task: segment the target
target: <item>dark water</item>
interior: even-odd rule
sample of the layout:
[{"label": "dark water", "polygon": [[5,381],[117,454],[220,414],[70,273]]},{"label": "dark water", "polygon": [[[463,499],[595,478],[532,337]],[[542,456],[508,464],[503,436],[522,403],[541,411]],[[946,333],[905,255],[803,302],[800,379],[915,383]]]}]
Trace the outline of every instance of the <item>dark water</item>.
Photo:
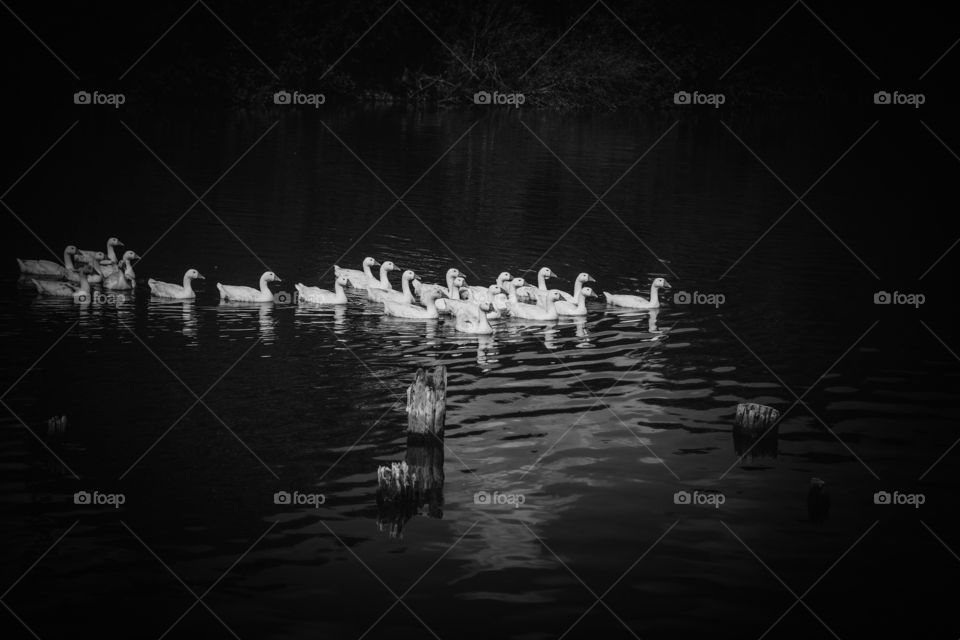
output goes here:
[{"label": "dark water", "polygon": [[[189,266],[206,275],[196,302],[159,302],[143,288],[119,305],[39,299],[17,279],[13,257],[50,257],[11,214],[4,223],[8,264],[1,277],[4,401],[36,433],[51,414],[69,415],[64,439],[38,441],[8,412],[2,432],[4,603],[43,639],[94,628],[106,635],[284,637],[578,637],[599,632],[615,637],[859,637],[900,626],[930,637],[956,637],[959,625],[949,610],[958,573],[955,481],[959,363],[948,349],[960,346],[944,305],[955,263],[952,253],[921,279],[955,236],[932,221],[951,186],[925,167],[951,158],[888,161],[891,146],[933,156],[938,144],[898,123],[877,125],[804,199],[777,224],[740,262],[736,261],[796,199],[720,122],[608,116],[449,112],[355,111],[302,116],[81,122],[4,198],[14,212],[57,253],[69,242],[96,249],[112,234],[143,255],[136,275],[177,282]],[[541,325],[501,320],[492,339],[457,335],[450,324],[391,320],[357,294],[345,309],[218,304],[214,282],[254,285],[265,264],[284,280],[280,292],[299,282],[332,288],[331,264],[355,267],[369,254],[439,281],[448,266],[459,266],[473,284],[487,283],[504,269],[531,279],[542,264],[568,279],[588,270],[608,292],[642,292],[659,275],[680,291],[724,295],[722,306],[668,303],[656,313],[591,306],[588,318]],[[442,507],[416,515],[393,537],[376,502],[376,467],[404,457],[404,393],[417,367],[447,364],[450,381]],[[725,123],[799,196],[873,124],[872,119],[779,115]],[[738,459],[731,429],[736,403],[752,400],[787,410],[774,450]],[[71,123],[27,136],[10,185]],[[808,517],[807,490],[813,476],[826,481],[832,507],[822,523]],[[875,306],[872,295],[880,289],[926,293],[922,308]],[[79,490],[124,494],[122,508],[73,504]],[[276,491],[324,494],[323,507],[275,505]],[[474,504],[475,491],[523,494],[521,508]],[[874,505],[879,490],[925,496],[922,507]],[[674,504],[679,490],[724,496],[720,507]],[[11,612],[7,637],[31,637]]]}]

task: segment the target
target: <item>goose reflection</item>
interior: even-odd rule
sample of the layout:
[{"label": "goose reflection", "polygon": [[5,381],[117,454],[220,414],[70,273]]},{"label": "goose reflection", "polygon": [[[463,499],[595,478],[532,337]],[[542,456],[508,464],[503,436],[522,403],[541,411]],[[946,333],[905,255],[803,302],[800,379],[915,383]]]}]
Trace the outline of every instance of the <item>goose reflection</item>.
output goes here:
[{"label": "goose reflection", "polygon": [[218,309],[219,316],[224,319],[227,324],[245,325],[253,311],[257,312],[259,335],[261,341],[266,344],[272,343],[275,335],[275,318],[273,314],[274,302],[244,302],[225,300],[221,300]]},{"label": "goose reflection", "polygon": [[296,322],[308,325],[318,324],[327,329],[332,325],[333,330],[338,336],[345,333],[347,310],[345,305],[320,305],[301,301],[294,311]]}]

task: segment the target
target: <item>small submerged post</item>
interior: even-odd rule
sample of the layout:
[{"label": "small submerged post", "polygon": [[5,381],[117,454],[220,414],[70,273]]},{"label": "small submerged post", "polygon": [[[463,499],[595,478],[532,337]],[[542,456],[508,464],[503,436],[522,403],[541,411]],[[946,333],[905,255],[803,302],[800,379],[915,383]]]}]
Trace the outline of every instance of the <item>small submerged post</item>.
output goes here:
[{"label": "small submerged post", "polygon": [[445,366],[439,365],[430,372],[420,368],[407,391],[407,448],[404,460],[379,467],[377,473],[378,529],[388,531],[390,537],[401,537],[403,526],[426,505],[429,517],[442,518],[444,471],[444,457],[443,440],[445,421],[447,373]]},{"label": "small submerged post", "polygon": [[752,457],[776,457],[778,453],[778,433],[780,413],[776,408],[755,403],[741,403],[737,405],[733,431],[735,451],[738,456],[742,456],[749,452]]}]

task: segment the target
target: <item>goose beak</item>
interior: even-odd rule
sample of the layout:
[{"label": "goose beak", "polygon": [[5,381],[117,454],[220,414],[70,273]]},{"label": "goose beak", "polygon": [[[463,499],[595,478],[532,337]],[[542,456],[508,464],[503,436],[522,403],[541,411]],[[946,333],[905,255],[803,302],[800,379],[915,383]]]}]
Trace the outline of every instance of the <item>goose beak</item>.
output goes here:
[{"label": "goose beak", "polygon": [[375,260],[373,262],[373,266],[381,266],[381,263]]},{"label": "goose beak", "polygon": [[596,282],[596,281],[593,277],[588,275],[586,280],[588,281],[586,282]]},{"label": "goose beak", "polygon": [[274,281],[277,282],[283,282],[279,277],[275,277]]},{"label": "goose beak", "polygon": [[197,277],[197,279],[205,279],[205,278],[202,274],[198,274]]},{"label": "goose beak", "polygon": [[666,281],[664,279],[664,288],[668,289],[672,289],[671,285]]}]

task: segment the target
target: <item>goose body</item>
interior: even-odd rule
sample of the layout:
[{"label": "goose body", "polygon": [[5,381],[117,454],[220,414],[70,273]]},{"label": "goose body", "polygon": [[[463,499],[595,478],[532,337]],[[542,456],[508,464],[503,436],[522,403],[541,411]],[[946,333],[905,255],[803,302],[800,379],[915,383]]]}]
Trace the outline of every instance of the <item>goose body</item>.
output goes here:
[{"label": "goose body", "polygon": [[375,288],[368,288],[367,293],[369,299],[376,302],[383,302],[387,301],[396,302],[407,304],[413,304],[414,298],[411,288],[411,282],[416,279],[416,274],[411,270],[406,270],[403,274],[401,283],[403,287],[401,291],[390,290]]},{"label": "goose body", "polygon": [[488,320],[488,313],[491,308],[490,303],[484,302],[479,305],[466,301],[456,301],[451,299],[441,298],[434,302],[438,310],[452,312],[455,317],[454,327],[457,332],[486,335],[492,334],[494,331]]},{"label": "goose body", "polygon": [[434,291],[428,291],[422,298],[424,305],[423,307],[417,305],[387,301],[383,302],[385,314],[394,317],[412,319],[436,319],[438,316],[438,311],[436,303],[438,297]]},{"label": "goose body", "polygon": [[77,252],[76,246],[70,245],[65,248],[63,256],[63,265],[50,260],[27,260],[17,259],[21,273],[27,275],[35,275],[54,278],[66,278],[69,272],[74,270],[72,258]]},{"label": "goose body", "polygon": [[348,269],[334,265],[334,272],[337,279],[342,275],[346,277],[349,285],[355,288],[366,288],[376,284],[377,279],[371,271],[371,267],[380,265],[373,257],[366,257],[362,263],[362,270]]},{"label": "goose body", "polygon": [[184,273],[182,285],[159,281],[152,278],[148,280],[148,285],[153,296],[174,299],[194,299],[196,296],[191,284],[193,279],[205,279],[197,270],[191,268]]},{"label": "goose body", "polygon": [[89,283],[81,276],[79,285],[74,285],[67,282],[32,279],[33,284],[35,285],[39,294],[44,295],[58,297],[72,297],[78,302],[89,303],[92,297]]},{"label": "goose body", "polygon": [[596,297],[596,295],[590,287],[583,287],[578,290],[576,302],[569,302],[565,300],[559,300],[555,303],[555,307],[559,315],[564,316],[576,316],[581,317],[587,315],[586,302],[586,298],[591,297]]},{"label": "goose body", "polygon": [[331,291],[315,287],[310,287],[306,286],[301,283],[296,284],[295,287],[298,292],[298,301],[302,303],[342,305],[347,303],[347,297],[344,289],[350,282],[350,277],[346,274],[342,273],[335,279],[335,291]]},{"label": "goose body", "polygon": [[638,309],[656,309],[660,307],[658,291],[662,288],[668,289],[672,287],[661,277],[657,277],[651,285],[650,294],[649,299],[634,295],[604,293],[606,300],[609,305]]},{"label": "goose body", "polygon": [[[493,286],[488,287],[478,286],[467,286],[461,291],[466,294],[466,299],[478,304],[482,302],[493,302],[492,296]],[[497,294],[506,282],[511,280],[511,274],[505,271],[500,273],[496,281]]]},{"label": "goose body", "polygon": [[576,303],[581,288],[588,282],[595,282],[595,279],[586,272],[581,272],[574,281],[574,290],[572,295],[566,292],[556,289],[550,291],[559,291],[561,295],[561,301],[565,301],[571,303]]},{"label": "goose body", "polygon": [[508,306],[509,313],[513,317],[530,320],[556,320],[559,316],[555,304],[555,302],[561,298],[558,292],[551,292],[546,295],[545,305],[534,304],[530,304],[517,301],[515,293]]},{"label": "goose body", "polygon": [[136,275],[132,266],[132,260],[140,258],[135,252],[127,250],[124,254],[120,264],[123,268],[122,272],[119,268],[115,271],[103,276],[102,285],[105,289],[116,290],[123,290],[134,289],[136,282]]},{"label": "goose body", "polygon": [[124,260],[117,258],[116,247],[123,246],[124,243],[114,236],[107,240],[106,254],[104,256],[103,252],[84,250],[79,253],[85,257],[88,265],[102,278],[106,277],[121,270],[122,266],[120,263]]},{"label": "goose body", "polygon": [[218,282],[216,285],[219,292],[221,300],[229,300],[241,302],[273,302],[273,294],[268,286],[268,282],[282,282],[272,271],[267,271],[262,274],[259,283],[259,289],[251,287],[239,285],[224,285]]}]

